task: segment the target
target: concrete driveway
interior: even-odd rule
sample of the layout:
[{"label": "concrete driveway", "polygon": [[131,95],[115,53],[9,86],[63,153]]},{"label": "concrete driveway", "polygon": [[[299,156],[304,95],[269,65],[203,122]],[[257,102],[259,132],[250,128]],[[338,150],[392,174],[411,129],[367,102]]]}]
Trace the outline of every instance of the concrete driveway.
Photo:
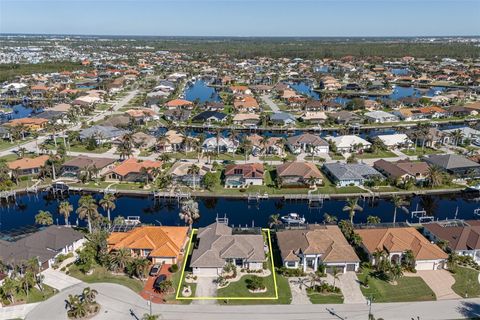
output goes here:
[{"label": "concrete driveway", "polygon": [[306,290],[308,284],[308,280],[305,279],[307,278],[289,278],[288,281],[291,290],[292,298],[291,304],[298,305],[300,305],[311,304],[310,300],[308,297]]},{"label": "concrete driveway", "polygon": [[[216,278],[217,277],[198,277],[196,290],[195,295],[197,297],[216,297],[217,295],[217,286],[215,282]],[[192,303],[195,304],[202,304],[200,305],[209,304],[215,304],[217,300],[193,300]]]},{"label": "concrete driveway", "polygon": [[[360,289],[360,284],[355,272],[347,272],[340,275],[338,280],[336,280],[335,285],[340,288],[344,297],[344,304],[359,304],[366,303],[366,299],[363,295]],[[333,285],[333,276],[327,273],[327,282]]]},{"label": "concrete driveway", "polygon": [[419,270],[414,274],[405,274],[408,276],[420,276],[432,290],[435,293],[437,300],[460,299],[461,297],[454,292],[451,287],[455,282],[455,280],[451,274],[446,270]]},{"label": "concrete driveway", "polygon": [[82,283],[83,282],[73,277],[69,276],[64,273],[60,271],[50,268],[42,272],[44,276],[44,283],[49,286],[54,288],[60,291],[72,286]]}]

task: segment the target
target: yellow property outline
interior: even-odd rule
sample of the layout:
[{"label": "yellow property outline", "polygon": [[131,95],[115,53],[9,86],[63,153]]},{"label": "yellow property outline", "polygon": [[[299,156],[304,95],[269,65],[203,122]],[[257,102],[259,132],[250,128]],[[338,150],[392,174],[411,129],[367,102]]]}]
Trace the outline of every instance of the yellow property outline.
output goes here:
[{"label": "yellow property outline", "polygon": [[194,234],[197,232],[197,228],[192,230],[187,251],[187,254],[184,259],[181,276],[178,286],[176,296],[176,300],[278,300],[278,291],[273,254],[272,245],[271,241],[270,230],[266,228],[262,228],[262,231],[267,233],[269,249],[271,263],[272,269],[271,271],[273,276],[274,284],[275,297],[186,297],[180,296],[180,291],[182,284],[184,281],[184,274],[188,257],[190,253],[191,246]]}]

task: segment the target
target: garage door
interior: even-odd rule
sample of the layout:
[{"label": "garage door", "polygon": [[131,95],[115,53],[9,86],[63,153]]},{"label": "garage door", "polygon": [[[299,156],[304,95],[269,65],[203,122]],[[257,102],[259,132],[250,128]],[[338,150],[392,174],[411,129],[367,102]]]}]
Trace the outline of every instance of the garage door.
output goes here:
[{"label": "garage door", "polygon": [[417,261],[416,265],[416,269],[419,270],[434,270],[434,262],[424,261]]},{"label": "garage door", "polygon": [[218,276],[218,273],[217,268],[194,268],[193,273],[194,275],[203,276],[209,276],[214,277]]},{"label": "garage door", "polygon": [[347,264],[347,271],[355,271],[356,267],[355,269],[356,265],[354,264]]},{"label": "garage door", "polygon": [[326,273],[333,274],[334,269],[337,269],[338,274],[339,273],[343,273],[344,268],[342,267],[344,266],[327,266],[326,269]]}]

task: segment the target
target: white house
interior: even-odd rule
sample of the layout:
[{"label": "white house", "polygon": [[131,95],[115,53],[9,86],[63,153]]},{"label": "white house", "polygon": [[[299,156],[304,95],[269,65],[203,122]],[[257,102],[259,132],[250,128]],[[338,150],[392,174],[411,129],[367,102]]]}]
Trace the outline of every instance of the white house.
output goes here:
[{"label": "white house", "polygon": [[413,143],[408,137],[406,134],[392,134],[388,135],[381,135],[375,136],[384,144],[388,147],[394,149],[392,148],[406,147],[411,146]]},{"label": "white house", "polygon": [[329,144],[324,140],[318,136],[308,133],[290,137],[287,140],[287,145],[291,151],[295,154],[305,153],[319,155],[324,154],[328,154],[329,150]]},{"label": "white house", "polygon": [[224,137],[220,137],[217,142],[217,137],[211,137],[206,139],[205,139],[202,145],[202,151],[205,152],[217,152],[218,149],[221,152],[227,152],[232,153],[236,151],[238,147],[239,144],[237,140],[232,140]]},{"label": "white house", "polygon": [[354,135],[345,135],[341,136],[333,137],[328,137],[327,140],[334,142],[339,152],[344,153],[352,152],[356,152],[370,148],[371,143],[364,139],[358,136]]},{"label": "white house", "polygon": [[366,118],[368,122],[377,123],[394,122],[399,121],[399,118],[395,115],[384,111],[378,110],[376,111],[366,112],[364,115]]}]

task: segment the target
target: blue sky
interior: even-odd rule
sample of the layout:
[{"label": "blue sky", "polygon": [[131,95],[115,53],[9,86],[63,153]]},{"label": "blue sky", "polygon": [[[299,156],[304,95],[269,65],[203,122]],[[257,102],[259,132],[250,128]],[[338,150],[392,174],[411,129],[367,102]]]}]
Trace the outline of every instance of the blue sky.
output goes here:
[{"label": "blue sky", "polygon": [[36,0],[0,0],[0,33],[31,33],[133,35],[182,36],[387,36],[480,35],[480,0],[308,0],[174,0],[95,0],[56,0],[52,1]]}]

